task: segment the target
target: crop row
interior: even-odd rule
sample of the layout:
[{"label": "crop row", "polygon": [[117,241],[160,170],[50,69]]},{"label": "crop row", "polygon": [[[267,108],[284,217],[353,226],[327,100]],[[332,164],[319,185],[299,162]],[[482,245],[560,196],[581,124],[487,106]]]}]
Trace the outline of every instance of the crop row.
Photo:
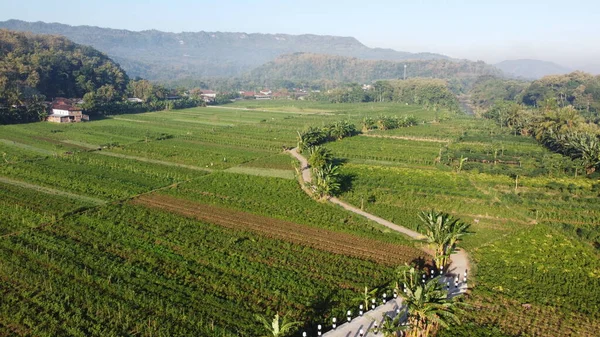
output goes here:
[{"label": "crop row", "polygon": [[27,161],[9,165],[0,165],[0,175],[61,190],[102,198],[106,200],[120,199],[198,176],[203,173],[180,168],[168,167],[119,158],[110,157],[92,153],[83,152],[59,157],[51,157],[33,162]]},{"label": "crop row", "polygon": [[241,230],[249,230],[273,239],[282,240],[338,254],[372,260],[376,262],[393,266],[405,263],[410,263],[419,259],[428,260],[427,256],[421,251],[413,247],[403,246],[371,240],[343,233],[293,223],[288,221],[278,220],[243,212],[182,200],[167,196],[151,195],[144,195],[134,200],[134,203],[156,208],[195,218],[202,221],[216,224],[230,228]]},{"label": "crop row", "polygon": [[180,185],[176,188],[161,190],[156,193],[206,204],[212,204],[250,213],[281,219],[296,223],[343,232],[395,243],[407,244],[408,240],[399,234],[384,234],[365,219],[351,214],[343,210],[327,204],[317,203],[303,192],[296,181],[284,179],[216,172]]},{"label": "crop row", "polygon": [[527,230],[516,233],[477,252],[475,256],[478,267],[478,287],[481,291],[493,294],[503,294],[526,303],[535,303],[557,307],[566,312],[575,311],[597,318],[600,311],[600,260],[597,253],[591,246],[567,237],[560,232],[541,225],[537,225]]},{"label": "crop row", "polygon": [[[56,335],[88,336],[125,335],[129,334],[182,336],[187,335],[218,335],[210,326],[217,326],[227,334],[251,336],[259,334],[259,326],[254,319],[254,314],[272,313],[276,310],[288,312],[296,319],[306,322],[322,321],[324,315],[340,315],[349,306],[354,293],[363,286],[379,286],[388,283],[392,269],[364,260],[333,254],[286,242],[264,238],[245,231],[228,229],[145,207],[125,205],[98,209],[49,227],[0,240],[0,275],[3,298],[0,313],[3,323],[23,329],[25,335],[45,336]],[[324,305],[323,298],[331,301]]]}]

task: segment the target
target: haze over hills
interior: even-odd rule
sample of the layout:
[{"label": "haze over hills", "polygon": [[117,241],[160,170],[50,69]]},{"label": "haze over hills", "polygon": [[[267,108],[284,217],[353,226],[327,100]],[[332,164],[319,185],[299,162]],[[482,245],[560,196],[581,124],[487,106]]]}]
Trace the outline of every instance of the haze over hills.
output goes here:
[{"label": "haze over hills", "polygon": [[449,58],[441,54],[403,52],[390,49],[370,48],[351,37],[324,36],[318,35],[256,34],[215,32],[194,32],[172,33],[150,30],[138,32],[88,26],[72,26],[58,23],[28,22],[17,20],[0,21],[0,27],[18,31],[26,31],[34,33],[62,35],[77,43],[89,45],[105,53],[121,64],[131,77],[139,76],[155,80],[167,80],[185,77],[194,77],[237,76],[274,59],[281,55],[299,52],[305,52],[345,56],[371,60],[390,60],[394,61],[410,59],[428,60]]},{"label": "haze over hills", "polygon": [[509,60],[503,61],[494,65],[501,70],[507,75],[513,77],[525,79],[538,79],[548,75],[557,75],[566,74],[572,72],[573,70],[552,62],[546,61],[527,59],[518,59],[516,60]]},{"label": "haze over hills", "polygon": [[441,60],[413,60],[403,61],[365,60],[356,58],[330,55],[306,53],[295,53],[278,57],[277,59],[251,71],[249,77],[257,82],[267,84],[271,81],[283,80],[300,81],[312,81],[322,79],[341,82],[356,82],[367,83],[375,80],[386,79],[398,79],[404,77],[404,65],[407,64],[407,77],[458,78],[472,78],[483,75],[501,75],[500,71],[492,66],[481,62]]}]

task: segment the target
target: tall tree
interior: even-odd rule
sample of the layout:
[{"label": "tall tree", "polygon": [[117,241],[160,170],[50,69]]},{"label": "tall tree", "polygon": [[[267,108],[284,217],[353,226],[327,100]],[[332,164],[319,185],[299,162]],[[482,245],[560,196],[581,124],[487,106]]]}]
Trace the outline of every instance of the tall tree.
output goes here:
[{"label": "tall tree", "polygon": [[462,237],[468,233],[469,225],[464,223],[447,213],[430,210],[432,211],[422,212],[418,215],[421,221],[417,226],[418,230],[424,232],[425,239],[430,245],[434,246],[435,252],[434,256],[437,267],[446,267],[450,255],[455,248],[456,244]]}]

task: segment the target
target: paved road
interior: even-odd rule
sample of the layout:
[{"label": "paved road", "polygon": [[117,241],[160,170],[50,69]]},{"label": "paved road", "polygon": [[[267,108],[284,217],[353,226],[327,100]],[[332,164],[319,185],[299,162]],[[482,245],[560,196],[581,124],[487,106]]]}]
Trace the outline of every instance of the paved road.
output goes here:
[{"label": "paved road", "polygon": [[[376,321],[379,327],[380,327],[385,315],[392,317],[396,316],[396,310],[401,308],[402,302],[400,298],[388,301],[386,304],[376,307],[375,310],[368,311],[361,316],[356,317],[349,323],[345,323],[338,326],[336,330],[331,330],[331,323],[324,327],[324,331],[330,330],[322,335],[324,336],[329,337],[359,337],[361,328],[363,330],[364,336],[375,336],[374,332],[368,331],[373,328]],[[346,317],[338,317],[337,319],[339,323],[347,321]],[[358,311],[356,311],[351,314],[357,316]]]},{"label": "paved road", "polygon": [[[323,326],[323,331],[327,331],[321,336],[328,337],[360,337],[360,331],[363,330],[363,336],[382,336],[381,332],[376,335],[375,331],[369,331],[375,327],[375,321],[380,328],[386,315],[393,318],[398,312],[403,314],[404,310],[402,303],[402,299],[398,297],[399,298],[390,300],[385,304],[380,305],[373,310],[364,313],[363,316],[357,316],[359,311],[352,311],[352,315],[353,319],[348,323],[346,317],[337,318],[338,322],[347,322],[339,326],[332,331],[330,322]],[[450,296],[455,296],[467,290],[467,285],[463,283],[457,288],[452,287],[450,291]],[[442,279],[443,282],[452,281],[452,276]]]},{"label": "paved road", "polygon": [[[398,299],[376,308],[375,311],[367,313],[362,317],[356,318],[349,323],[344,324],[337,329],[325,333],[324,336],[333,337],[358,337],[361,329],[363,330],[365,336],[374,336],[373,333],[366,334],[372,326],[373,321],[377,320],[380,324],[385,314],[394,313],[397,308],[401,305],[401,300]],[[469,268],[469,261],[467,253],[463,249],[458,249],[451,256],[451,264],[442,281],[445,284],[450,284],[450,296],[455,296],[465,292],[468,288],[467,283],[464,278]],[[347,210],[367,218],[391,229],[402,233],[414,239],[422,239],[423,235],[407,228],[398,225],[379,217],[361,210],[337,198],[330,198],[329,201],[342,207]],[[289,150],[291,155],[299,161],[301,165],[302,180],[306,183],[310,183],[312,180],[310,169],[306,158],[299,153],[296,148]],[[455,286],[457,276],[458,278],[458,287]],[[346,321],[343,317],[341,321]]]}]

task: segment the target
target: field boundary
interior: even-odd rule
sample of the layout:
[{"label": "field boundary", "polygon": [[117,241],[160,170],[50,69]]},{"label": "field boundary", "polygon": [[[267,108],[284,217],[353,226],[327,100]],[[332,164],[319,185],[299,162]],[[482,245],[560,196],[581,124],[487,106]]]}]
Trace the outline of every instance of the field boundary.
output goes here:
[{"label": "field boundary", "polygon": [[0,176],[0,182],[3,183],[37,191],[47,194],[54,195],[59,195],[74,199],[80,199],[91,203],[95,205],[104,205],[108,203],[107,201],[100,199],[96,198],[68,192],[38,185],[29,183]]},{"label": "field boundary", "polygon": [[388,135],[370,134],[366,134],[363,133],[358,136],[377,138],[396,139],[400,140],[419,141],[427,142],[444,143],[449,143],[453,141],[449,139],[424,138],[424,137],[402,136]]}]

